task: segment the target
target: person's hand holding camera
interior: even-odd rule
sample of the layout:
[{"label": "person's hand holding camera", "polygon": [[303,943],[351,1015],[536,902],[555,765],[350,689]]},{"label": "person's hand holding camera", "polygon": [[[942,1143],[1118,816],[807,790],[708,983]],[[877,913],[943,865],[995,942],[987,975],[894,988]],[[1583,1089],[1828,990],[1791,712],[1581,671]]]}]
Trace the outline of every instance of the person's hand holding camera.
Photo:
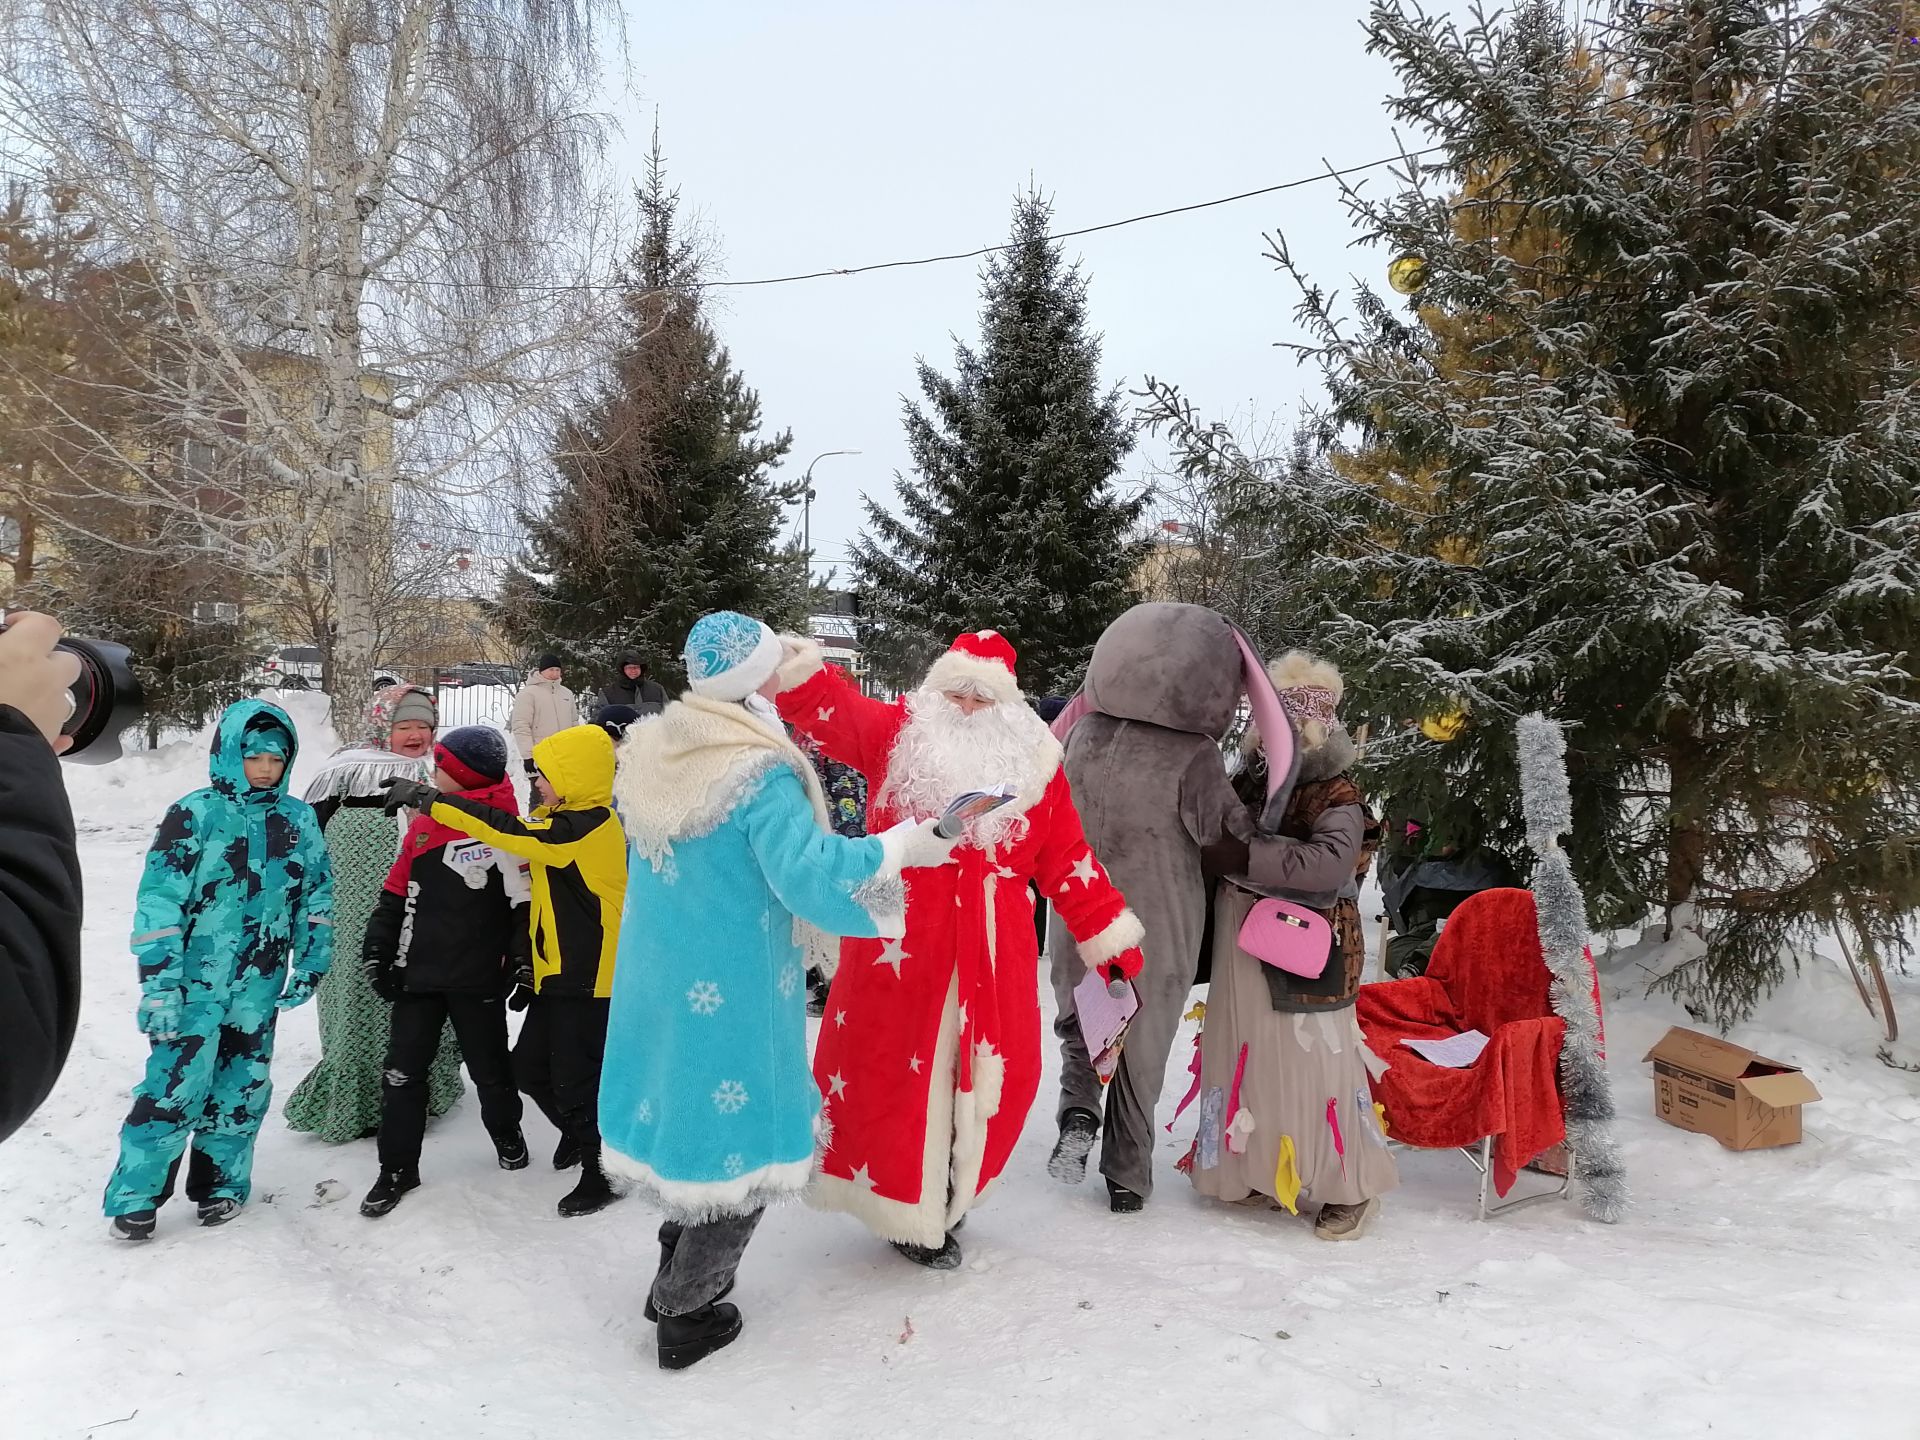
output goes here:
[{"label": "person's hand holding camera", "polygon": [[40,731],[57,753],[66,751],[72,741],[60,732],[75,710],[71,688],[81,676],[81,659],[69,652],[54,649],[63,632],[58,622],[46,615],[25,611],[6,617],[4,631],[0,631],[0,704],[16,708]]}]

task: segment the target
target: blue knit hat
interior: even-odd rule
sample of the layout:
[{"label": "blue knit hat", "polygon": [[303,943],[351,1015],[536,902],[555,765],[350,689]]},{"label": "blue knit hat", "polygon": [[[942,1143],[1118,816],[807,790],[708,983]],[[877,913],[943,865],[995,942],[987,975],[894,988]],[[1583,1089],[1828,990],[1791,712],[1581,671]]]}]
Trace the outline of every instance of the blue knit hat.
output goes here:
[{"label": "blue knit hat", "polygon": [[683,658],[693,693],[710,699],[739,702],[754,694],[778,670],[783,650],[776,634],[760,621],[730,610],[707,614],[694,624],[684,647]]}]

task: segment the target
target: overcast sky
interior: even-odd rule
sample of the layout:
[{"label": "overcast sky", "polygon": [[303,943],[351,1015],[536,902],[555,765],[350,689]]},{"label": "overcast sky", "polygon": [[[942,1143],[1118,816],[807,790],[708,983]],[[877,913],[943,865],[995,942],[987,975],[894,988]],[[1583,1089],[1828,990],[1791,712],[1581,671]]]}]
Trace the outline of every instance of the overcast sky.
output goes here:
[{"label": "overcast sky", "polygon": [[[725,277],[743,279],[963,250],[1005,239],[1014,194],[1031,180],[1054,198],[1056,229],[1070,229],[1254,189],[1394,153],[1395,142],[1381,103],[1393,79],[1383,60],[1364,54],[1363,0],[1148,4],[1127,0],[973,0],[966,4],[731,1],[630,10],[633,96],[621,104],[625,133],[613,159],[623,174],[637,174],[656,104],[672,180],[717,237]],[[1315,381],[1273,342],[1294,335],[1292,286],[1262,258],[1262,230],[1280,229],[1320,283],[1347,290],[1356,271],[1379,283],[1388,256],[1357,248],[1333,184],[1323,184],[1066,242],[1090,277],[1090,321],[1103,335],[1106,374],[1131,388],[1147,373],[1178,382],[1209,414],[1291,415]],[[978,260],[719,293],[719,330],[762,401],[767,427],[794,431],[789,477],[823,450],[860,449],[818,464],[812,536],[819,565],[840,564],[860,524],[859,494],[892,495],[893,473],[909,465],[899,413],[919,354],[950,370],[953,339],[977,337]],[[1429,9],[1465,12],[1465,1],[1429,0]]]}]

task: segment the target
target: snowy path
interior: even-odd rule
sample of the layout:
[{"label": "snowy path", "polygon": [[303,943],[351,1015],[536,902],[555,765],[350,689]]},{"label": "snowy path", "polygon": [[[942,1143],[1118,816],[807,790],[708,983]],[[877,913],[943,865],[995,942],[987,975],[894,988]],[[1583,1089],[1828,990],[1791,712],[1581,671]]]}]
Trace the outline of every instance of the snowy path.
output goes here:
[{"label": "snowy path", "polygon": [[[1621,1227],[1596,1226],[1572,1206],[1540,1206],[1482,1225],[1473,1219],[1474,1175],[1457,1155],[1402,1155],[1405,1183],[1363,1243],[1328,1246],[1292,1218],[1203,1205],[1170,1167],[1189,1129],[1163,1141],[1162,1190],[1142,1217],[1109,1217],[1097,1179],[1068,1190],[1043,1174],[1052,1129],[1041,1112],[1002,1186],[967,1226],[968,1268],[945,1277],[910,1269],[846,1219],[795,1209],[771,1217],[749,1254],[738,1293],[748,1328],[739,1345],[682,1376],[656,1370],[639,1301],[654,1264],[653,1218],[634,1200],[582,1221],[560,1221],[551,1208],[568,1183],[543,1166],[553,1136],[530,1112],[535,1169],[500,1173],[468,1099],[428,1136],[423,1188],[377,1225],[355,1213],[375,1166],[370,1143],[332,1150],[270,1119],[260,1146],[255,1203],[227,1230],[199,1231],[177,1201],[144,1251],[112,1246],[97,1204],[144,1043],[132,1027],[133,969],[124,946],[148,814],[86,811],[89,899],[88,1004],[71,1067],[48,1107],[0,1153],[0,1431],[8,1440],[333,1437],[897,1436],[1202,1437],[1747,1437],[1896,1440],[1920,1435],[1920,1080],[1874,1063],[1864,1030],[1853,1054],[1757,1025],[1740,1038],[1807,1067],[1827,1098],[1808,1110],[1806,1144],[1743,1157],[1655,1122],[1643,1052],[1676,1015],[1645,1002],[1613,1009],[1608,1030],[1636,1209]],[[276,1070],[282,1099],[318,1053],[311,1008],[283,1023]]]}]

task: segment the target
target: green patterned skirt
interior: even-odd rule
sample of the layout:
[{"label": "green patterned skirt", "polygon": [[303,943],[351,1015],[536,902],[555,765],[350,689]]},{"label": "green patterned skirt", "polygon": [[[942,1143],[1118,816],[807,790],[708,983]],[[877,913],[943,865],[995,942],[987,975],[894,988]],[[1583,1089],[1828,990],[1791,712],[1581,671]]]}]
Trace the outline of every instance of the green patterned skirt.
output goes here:
[{"label": "green patterned skirt", "polygon": [[[334,963],[317,992],[322,1058],[285,1103],[286,1122],[296,1131],[313,1133],[329,1143],[343,1143],[376,1134],[381,1118],[381,1079],[389,1040],[391,1005],[372,991],[360,960],[364,933],[397,850],[397,822],[373,805],[342,805],[331,818],[324,833],[334,876]],[[437,1116],[449,1109],[463,1092],[457,1041],[447,1026],[429,1076],[429,1114]]]}]

